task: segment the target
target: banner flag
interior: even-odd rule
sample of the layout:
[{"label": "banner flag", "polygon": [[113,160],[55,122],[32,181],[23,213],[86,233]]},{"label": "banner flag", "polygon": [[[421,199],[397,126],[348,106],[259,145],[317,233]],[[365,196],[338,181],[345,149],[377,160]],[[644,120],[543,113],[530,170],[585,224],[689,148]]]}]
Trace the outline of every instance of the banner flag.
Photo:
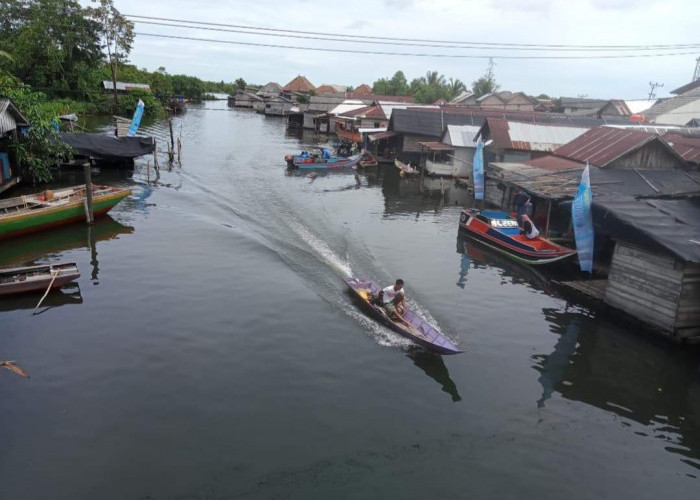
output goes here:
[{"label": "banner flag", "polygon": [[572,203],[572,217],[577,251],[581,270],[592,273],[593,261],[594,233],[591,208],[592,194],[590,183],[589,165],[586,165],[581,178],[577,193]]},{"label": "banner flag", "polygon": [[480,137],[477,142],[476,149],[474,156],[473,165],[474,196],[475,200],[484,200],[484,175],[483,152],[484,144]]},{"label": "banner flag", "polygon": [[135,111],[129,128],[127,134],[128,137],[134,137],[138,130],[144,110],[145,106],[142,100],[140,98]]}]

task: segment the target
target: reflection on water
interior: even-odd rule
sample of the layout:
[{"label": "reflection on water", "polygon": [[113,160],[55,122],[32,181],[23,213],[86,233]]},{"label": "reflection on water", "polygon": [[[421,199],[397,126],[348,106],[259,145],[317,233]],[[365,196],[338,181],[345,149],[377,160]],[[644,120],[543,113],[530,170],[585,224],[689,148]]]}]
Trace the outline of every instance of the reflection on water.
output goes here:
[{"label": "reflection on water", "polygon": [[407,355],[413,362],[417,366],[428,376],[440,384],[443,391],[450,395],[453,402],[458,402],[462,399],[458,392],[457,386],[450,376],[442,356],[419,349],[411,349]]},{"label": "reflection on water", "polygon": [[[83,299],[80,292],[79,283],[72,282],[67,284],[60,289],[55,289],[51,290],[42,303],[41,308],[37,310],[36,315],[41,314],[51,309],[65,305],[74,305],[83,303]],[[0,312],[5,312],[23,309],[33,310],[37,305],[45,292],[41,291],[33,292],[3,297],[0,301]]]},{"label": "reflection on water", "polygon": [[94,248],[96,242],[110,240],[133,232],[134,228],[120,223],[107,214],[96,219],[92,227],[81,222],[47,230],[15,238],[3,245],[0,254],[0,266],[7,267],[30,265],[52,259],[65,251],[82,248]]},{"label": "reflection on water", "polygon": [[553,332],[559,336],[551,353],[532,356],[533,368],[540,373],[539,381],[542,386],[542,395],[537,404],[541,407],[556,392],[567,399],[592,405],[644,426],[646,430],[635,434],[665,441],[667,451],[681,455],[684,462],[700,470],[700,400],[698,396],[700,389],[700,366],[695,352],[680,348],[656,337],[646,337],[623,330],[590,317],[575,308],[556,309],[547,308],[543,310]]}]

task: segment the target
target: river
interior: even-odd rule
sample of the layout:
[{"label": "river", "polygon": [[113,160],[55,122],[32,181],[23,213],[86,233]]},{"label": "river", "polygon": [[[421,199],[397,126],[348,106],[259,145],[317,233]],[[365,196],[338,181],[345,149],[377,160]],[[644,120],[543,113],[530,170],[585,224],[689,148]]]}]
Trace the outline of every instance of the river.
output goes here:
[{"label": "river", "polygon": [[[132,172],[103,170],[93,182],[131,187],[134,193],[89,229],[83,223],[1,243],[0,265],[76,261],[82,274],[78,282],[49,296],[37,315],[30,315],[40,296],[0,299],[0,359],[13,359],[32,376],[27,380],[0,370],[0,499],[161,499],[569,498],[696,499],[700,490],[700,359],[699,354],[617,323],[577,299],[560,295],[539,272],[503,259],[457,237],[460,206],[471,203],[467,194],[446,181],[404,179],[392,168],[317,176],[287,175],[282,157],[313,142],[312,135],[288,135],[282,120],[227,108],[225,102],[207,102],[174,119],[174,133],[182,138],[182,164],[148,173],[143,158]],[[386,284],[403,277],[410,304],[467,351],[449,358],[428,354],[365,316],[348,295],[341,277],[362,274]],[[158,122],[143,126],[165,149],[168,123]],[[58,183],[79,183],[82,176],[63,173]]]}]

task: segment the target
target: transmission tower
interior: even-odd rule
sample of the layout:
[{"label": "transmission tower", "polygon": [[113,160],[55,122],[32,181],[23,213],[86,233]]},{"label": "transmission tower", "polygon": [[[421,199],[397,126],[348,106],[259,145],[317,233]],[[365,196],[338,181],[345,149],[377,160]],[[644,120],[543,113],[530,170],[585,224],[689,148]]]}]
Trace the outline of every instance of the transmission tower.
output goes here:
[{"label": "transmission tower", "polygon": [[655,93],[654,92],[657,87],[662,88],[665,84],[656,82],[656,83],[650,81],[649,83],[650,87],[650,90],[648,98],[650,101],[656,97]]},{"label": "transmission tower", "polygon": [[700,58],[699,56],[696,60],[696,65],[693,78],[692,81],[700,80]]}]

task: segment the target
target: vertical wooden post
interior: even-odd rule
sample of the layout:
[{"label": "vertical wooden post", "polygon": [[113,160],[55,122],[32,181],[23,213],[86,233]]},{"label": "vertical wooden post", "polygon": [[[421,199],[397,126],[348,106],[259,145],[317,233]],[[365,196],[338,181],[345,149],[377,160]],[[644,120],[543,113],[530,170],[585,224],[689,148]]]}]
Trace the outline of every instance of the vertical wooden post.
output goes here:
[{"label": "vertical wooden post", "polygon": [[549,233],[550,217],[551,213],[552,203],[551,198],[548,202],[547,217],[545,231],[545,237],[549,239]]},{"label": "vertical wooden post", "polygon": [[169,120],[169,130],[171,141],[171,150],[174,150],[174,137],[172,123],[172,116]]},{"label": "vertical wooden post", "polygon": [[91,166],[89,162],[84,163],[84,169],[86,192],[85,204],[86,216],[86,220],[88,224],[92,224],[94,221],[93,204],[92,193],[91,170]]}]

